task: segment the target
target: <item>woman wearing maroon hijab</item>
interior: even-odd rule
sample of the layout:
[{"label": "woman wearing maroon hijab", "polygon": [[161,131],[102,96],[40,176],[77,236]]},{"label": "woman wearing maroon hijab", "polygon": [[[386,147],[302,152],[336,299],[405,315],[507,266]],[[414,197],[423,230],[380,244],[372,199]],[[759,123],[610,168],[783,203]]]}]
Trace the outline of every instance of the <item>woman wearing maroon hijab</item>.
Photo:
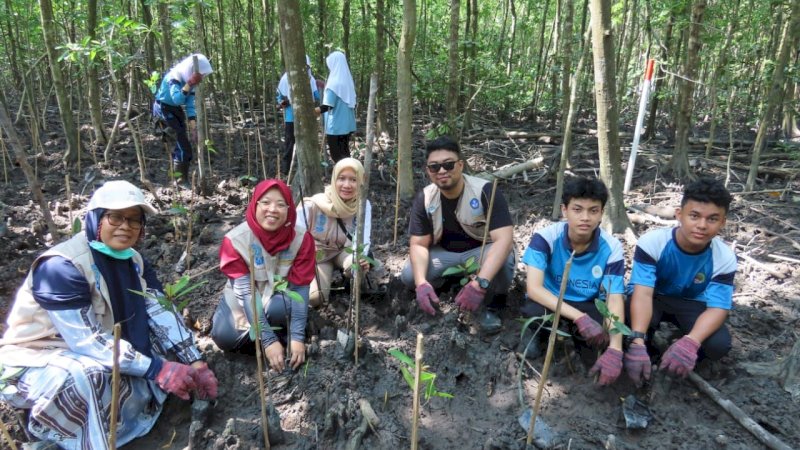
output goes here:
[{"label": "woman wearing maroon hijab", "polygon": [[[211,336],[221,350],[240,352],[253,347],[250,330],[255,318],[260,324],[262,346],[272,368],[281,372],[285,366],[285,346],[289,346],[291,367],[297,369],[305,360],[305,331],[308,306],[309,285],[314,277],[315,259],[315,247],[313,238],[301,228],[296,230],[296,211],[288,186],[280,180],[269,179],[257,184],[246,212],[246,221],[225,234],[220,251],[220,269],[228,278],[221,301],[214,314]],[[263,308],[254,315],[251,298],[251,276]],[[289,282],[284,290],[275,290],[282,280]]]}]

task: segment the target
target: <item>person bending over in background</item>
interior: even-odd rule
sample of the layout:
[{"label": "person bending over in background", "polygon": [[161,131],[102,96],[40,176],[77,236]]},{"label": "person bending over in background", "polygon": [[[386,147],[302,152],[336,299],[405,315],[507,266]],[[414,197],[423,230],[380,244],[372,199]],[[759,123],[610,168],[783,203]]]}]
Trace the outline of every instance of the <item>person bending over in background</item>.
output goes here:
[{"label": "person bending over in background", "polygon": [[[185,181],[189,180],[190,163],[193,157],[192,141],[197,142],[195,99],[194,88],[208,75],[212,73],[213,69],[207,57],[201,54],[194,54],[186,57],[175,66],[164,76],[157,92],[152,111],[154,117],[163,121],[174,130],[176,137],[176,143],[172,153],[172,170],[180,173],[180,178]],[[193,56],[197,56],[199,69],[194,73]],[[191,141],[188,134],[192,136]]]}]

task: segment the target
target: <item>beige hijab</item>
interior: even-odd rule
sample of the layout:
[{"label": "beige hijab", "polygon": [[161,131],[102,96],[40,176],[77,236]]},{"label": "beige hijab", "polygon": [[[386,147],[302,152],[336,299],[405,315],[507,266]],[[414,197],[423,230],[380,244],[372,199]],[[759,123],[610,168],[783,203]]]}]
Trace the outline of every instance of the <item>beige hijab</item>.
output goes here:
[{"label": "beige hijab", "polygon": [[330,217],[343,218],[353,217],[357,213],[358,205],[358,195],[348,201],[344,201],[336,191],[335,184],[336,180],[343,170],[348,169],[352,169],[355,173],[359,188],[364,182],[364,169],[362,163],[358,160],[354,158],[344,158],[337,162],[333,170],[331,185],[326,186],[324,192],[305,199],[312,202],[326,215]]}]

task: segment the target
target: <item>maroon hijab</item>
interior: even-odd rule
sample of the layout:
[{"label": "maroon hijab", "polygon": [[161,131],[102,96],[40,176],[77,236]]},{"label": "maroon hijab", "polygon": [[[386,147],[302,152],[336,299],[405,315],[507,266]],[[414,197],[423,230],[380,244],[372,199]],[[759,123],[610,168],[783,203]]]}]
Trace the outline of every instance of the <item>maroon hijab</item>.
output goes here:
[{"label": "maroon hijab", "polygon": [[[253,194],[246,211],[246,219],[249,227],[266,251],[273,256],[289,247],[295,237],[296,211],[289,187],[283,181],[275,179],[270,179],[260,182],[255,188]],[[265,193],[273,188],[277,188],[283,197],[288,207],[286,223],[277,230],[272,232],[264,230],[258,222],[256,216],[256,210],[258,206],[258,202]]]}]

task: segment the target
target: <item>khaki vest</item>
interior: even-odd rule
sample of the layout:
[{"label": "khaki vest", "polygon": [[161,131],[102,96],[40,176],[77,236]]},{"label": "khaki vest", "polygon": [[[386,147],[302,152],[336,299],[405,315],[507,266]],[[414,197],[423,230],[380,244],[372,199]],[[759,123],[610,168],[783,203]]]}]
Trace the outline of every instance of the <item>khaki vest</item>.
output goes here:
[{"label": "khaki vest", "polygon": [[[303,204],[308,206],[309,213],[307,231],[314,237],[317,252],[322,251],[322,257],[317,259],[317,263],[329,261],[339,254],[345,247],[352,247],[352,242],[341,229],[335,217],[329,217],[312,202],[307,202]],[[342,218],[342,222],[349,233],[354,236],[356,227],[353,224],[353,216],[345,218]]]},{"label": "khaki vest", "polygon": [[[456,212],[456,217],[463,230],[472,238],[481,241],[483,240],[485,224],[487,219],[481,199],[482,195],[482,189],[489,181],[480,178],[463,174],[464,188],[459,198]],[[438,244],[442,238],[443,230],[443,217],[441,205],[441,194],[439,189],[434,183],[424,187],[424,202],[425,210],[432,222],[433,228],[433,245]],[[491,236],[487,234],[487,243],[492,243]]]},{"label": "khaki vest", "polygon": [[[258,239],[250,230],[248,224],[244,222],[231,230],[225,235],[230,241],[235,249],[249,265],[251,251],[253,256],[253,266],[250,270],[250,275],[255,281],[256,291],[260,293],[263,307],[266,308],[268,299],[272,296],[273,292],[275,274],[285,278],[288,274],[304,239],[305,229],[295,226],[296,236],[288,248],[282,251],[275,256],[269,254],[263,247]],[[223,299],[232,311],[235,327],[240,330],[246,330],[251,327],[245,315],[243,305],[237,301],[233,290],[232,283],[227,282],[223,292]]]},{"label": "khaki vest", "polygon": [[[61,256],[70,261],[86,279],[90,287],[91,303],[97,322],[106,330],[112,333],[114,320],[107,286],[94,262],[85,233],[79,233],[67,241],[59,244],[39,256],[33,263],[27,277],[18,291],[12,308],[7,320],[8,329],[0,340],[0,359],[4,364],[33,367],[44,366],[52,354],[68,347],[53,324],[46,310],[35,301],[32,292],[32,280],[35,267],[45,258],[53,256]],[[133,261],[138,272],[142,289],[146,291],[147,285],[142,275],[143,269],[143,260],[140,254],[134,250]]]}]

